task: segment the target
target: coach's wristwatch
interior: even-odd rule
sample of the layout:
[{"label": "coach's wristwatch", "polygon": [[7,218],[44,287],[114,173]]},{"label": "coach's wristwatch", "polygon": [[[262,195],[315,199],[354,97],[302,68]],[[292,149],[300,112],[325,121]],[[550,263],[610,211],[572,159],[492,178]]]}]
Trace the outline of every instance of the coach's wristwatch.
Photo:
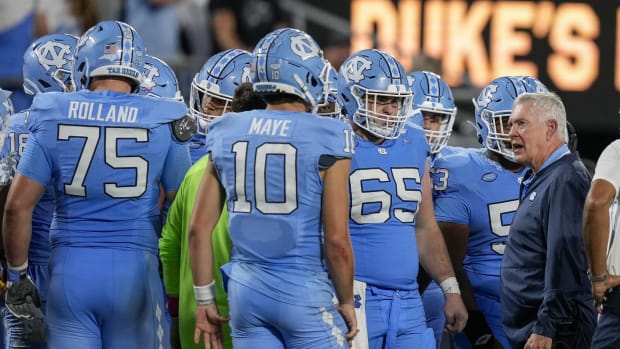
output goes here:
[{"label": "coach's wristwatch", "polygon": [[593,275],[592,275],[590,271],[588,271],[588,277],[592,283],[599,283],[604,281],[608,279],[609,275],[607,271],[606,271],[602,274],[597,276]]}]

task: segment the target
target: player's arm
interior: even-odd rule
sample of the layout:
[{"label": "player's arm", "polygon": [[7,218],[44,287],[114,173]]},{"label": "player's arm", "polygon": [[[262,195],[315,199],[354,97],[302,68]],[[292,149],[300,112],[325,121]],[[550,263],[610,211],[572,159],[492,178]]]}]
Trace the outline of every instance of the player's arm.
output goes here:
[{"label": "player's arm", "polygon": [[607,273],[606,252],[610,229],[609,209],[614,201],[616,190],[610,182],[602,179],[595,179],[592,184],[585,201],[583,215],[583,229],[585,246],[591,273],[594,277]]},{"label": "player's arm", "polygon": [[438,225],[443,235],[447,249],[451,262],[452,267],[459,283],[462,298],[467,310],[476,309],[476,305],[471,284],[463,268],[463,262],[466,254],[469,236],[469,227],[465,224],[446,222],[438,222]]},{"label": "player's arm", "polygon": [[462,298],[468,312],[468,321],[463,331],[474,348],[501,348],[501,344],[495,340],[485,318],[478,308],[474,296],[474,292],[469,279],[463,267],[464,258],[466,254],[469,235],[469,226],[465,224],[446,222],[439,222],[438,224],[443,234],[450,257],[452,265],[460,287]]},{"label": "player's arm", "polygon": [[446,297],[446,328],[452,332],[460,332],[464,328],[467,321],[467,312],[461,298],[459,289],[442,234],[436,221],[433,206],[430,177],[427,164],[426,163],[425,168],[424,176],[422,180],[422,199],[416,218],[416,236],[420,263],[428,273],[441,287]]},{"label": "player's arm", "polygon": [[224,200],[224,192],[213,164],[210,160],[198,190],[189,230],[189,238],[190,260],[193,278],[195,298],[197,302],[196,317],[196,327],[194,339],[195,343],[199,343],[200,335],[204,333],[205,344],[209,343],[214,348],[222,348],[221,323],[228,320],[218,315],[215,303],[215,286],[213,274],[212,232],[220,216]]},{"label": "player's arm", "polygon": [[189,234],[190,258],[192,272],[194,284],[199,285],[205,285],[213,281],[212,234],[212,232],[220,216],[224,200],[224,191],[220,183],[216,173],[215,167],[210,160],[198,190],[190,223]]},{"label": "player's arm", "polygon": [[[9,137],[10,127],[6,132],[4,142],[0,156],[0,212],[4,212],[5,205],[8,197],[8,193],[16,171],[17,161],[16,154],[10,151],[11,143]],[[4,244],[0,244],[0,263],[2,263],[3,273],[6,272],[6,260],[4,250]],[[0,223],[0,241],[4,241],[2,226]],[[5,280],[4,275],[1,280]]]},{"label": "player's arm", "polygon": [[4,235],[3,237],[6,256],[9,266],[22,266],[27,262],[28,252],[31,236],[32,215],[34,208],[45,190],[45,187],[38,182],[20,174],[17,174],[14,179],[10,187],[4,210],[3,229]]},{"label": "player's arm", "polygon": [[353,284],[354,268],[354,257],[348,229],[349,205],[348,181],[350,166],[350,159],[340,159],[323,172],[324,189],[323,202],[323,220],[325,233],[324,244],[324,250],[330,275],[336,291],[339,303],[339,311],[343,314],[349,330],[347,337],[351,341],[357,332],[357,323],[354,311]]},{"label": "player's arm", "polygon": [[[0,276],[0,280],[3,284],[6,280],[6,258],[4,248],[4,242],[0,246],[0,263],[2,266],[2,275]],[[4,210],[10,187],[10,185],[6,185],[1,187],[0,188],[0,212],[4,212]],[[0,226],[0,241],[4,241],[4,236],[1,223]]]},{"label": "player's arm", "polygon": [[416,218],[416,237],[418,246],[420,263],[427,272],[431,278],[439,283],[450,277],[455,277],[454,272],[450,260],[444,239],[435,218],[432,199],[430,177],[428,173],[428,165],[426,165],[425,173],[422,182],[422,198]]},{"label": "player's arm", "polygon": [[26,340],[35,343],[43,341],[45,337],[45,327],[39,294],[34,283],[27,274],[28,260],[28,252],[31,238],[32,214],[36,204],[44,193],[45,187],[38,182],[23,175],[17,173],[10,187],[4,211],[3,227],[4,235],[4,243],[8,266],[7,288],[5,298],[6,309],[17,319],[21,322],[22,327],[30,329],[26,332]]},{"label": "player's arm", "polygon": [[600,280],[592,282],[595,305],[598,311],[602,311],[601,304],[607,290],[620,284],[620,276],[607,276],[606,252],[610,229],[610,224],[609,209],[613,202],[616,195],[616,189],[613,184],[603,179],[595,179],[592,184],[585,201],[583,215],[583,230],[586,253],[590,269],[591,276]]},{"label": "player's arm", "polygon": [[[172,202],[166,218],[165,224],[162,230],[162,235],[159,241],[159,254],[162,266],[164,283],[169,302],[169,310],[172,316],[178,316],[178,299],[180,279],[180,274],[181,256],[183,229],[187,226],[183,224],[184,210],[185,204],[183,195],[179,195],[179,199]],[[171,297],[176,297],[176,299],[171,299]],[[176,310],[174,306],[176,303]]]},{"label": "player's arm", "polygon": [[181,256],[183,229],[188,226],[183,224],[184,210],[185,204],[183,195],[179,195],[179,199],[174,201],[169,209],[165,224],[162,230],[162,235],[159,241],[159,253],[163,268],[164,280],[167,292],[171,294],[178,294],[179,277],[179,273],[181,261]]}]

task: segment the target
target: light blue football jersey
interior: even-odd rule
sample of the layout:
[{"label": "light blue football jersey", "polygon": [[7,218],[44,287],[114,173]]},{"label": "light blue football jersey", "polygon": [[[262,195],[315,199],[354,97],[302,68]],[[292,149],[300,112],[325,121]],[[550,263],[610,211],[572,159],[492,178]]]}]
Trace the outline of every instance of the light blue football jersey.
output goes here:
[{"label": "light blue football jersey", "polygon": [[190,163],[187,147],[181,146],[173,139],[170,122],[186,115],[188,109],[183,103],[167,99],[157,99],[109,91],[96,92],[82,91],[73,93],[60,93],[52,92],[35,96],[28,120],[30,135],[17,172],[44,185],[52,179],[56,200],[56,214],[50,230],[51,245],[81,246],[147,250],[156,253],[158,247],[157,234],[159,215],[157,206],[160,182],[166,192],[178,188]]},{"label": "light blue football jersey", "polygon": [[264,110],[255,110],[241,113],[230,113],[210,124],[206,142],[206,146],[226,193],[229,213],[229,231],[233,244],[229,275],[232,279],[267,295],[292,304],[323,304],[331,295],[328,278],[322,266],[322,230],[321,221],[323,186],[319,171],[319,160],[324,154],[339,158],[350,158],[352,154],[352,132],[350,126],[338,120],[320,117],[312,114],[286,111]]},{"label": "light blue football jersey", "polygon": [[202,134],[197,133],[193,135],[193,136],[189,142],[189,148],[192,164],[196,163],[198,160],[206,155],[205,140],[206,136]]},{"label": "light blue football jersey", "polygon": [[[29,250],[28,261],[33,264],[47,264],[50,253],[49,232],[50,226],[54,212],[54,195],[52,185],[48,185],[43,195],[35,207],[33,212],[32,221],[32,235]],[[29,131],[26,122],[28,111],[24,111],[11,116],[7,129],[6,138],[0,158],[4,159],[8,156],[14,156],[16,161],[19,163],[29,136]]]},{"label": "light blue football jersey", "polygon": [[463,263],[465,270],[495,276],[499,276],[501,262],[510,226],[519,202],[519,178],[523,176],[525,170],[520,173],[514,173],[503,168],[499,163],[488,158],[485,154],[486,149],[477,149],[453,148],[445,154],[443,152],[433,159],[433,187],[435,214],[438,222],[449,222],[468,225],[470,230],[466,256]]},{"label": "light blue football jersey", "polygon": [[429,152],[429,147],[421,127],[414,125],[407,125],[405,131],[397,140],[385,140],[380,146],[355,136],[356,147],[351,166],[350,185],[351,204],[349,225],[355,258],[355,278],[366,283],[389,289],[408,290],[417,289],[417,278],[419,263],[415,233],[415,216],[422,198],[422,181]]}]

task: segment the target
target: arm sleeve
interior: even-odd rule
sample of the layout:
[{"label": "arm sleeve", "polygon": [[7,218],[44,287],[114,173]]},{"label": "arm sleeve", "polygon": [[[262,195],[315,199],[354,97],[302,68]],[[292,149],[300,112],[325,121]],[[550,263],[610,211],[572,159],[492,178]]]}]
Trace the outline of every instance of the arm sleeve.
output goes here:
[{"label": "arm sleeve", "polygon": [[617,165],[620,160],[620,140],[616,140],[605,148],[601,154],[596,165],[595,173],[593,179],[602,179],[611,183],[616,190],[616,198],[618,194],[618,189],[620,186],[620,172]]},{"label": "arm sleeve", "polygon": [[435,198],[434,201],[435,214],[437,222],[445,222],[469,225],[470,221],[470,209],[465,201],[453,195],[443,195]]},{"label": "arm sleeve", "polygon": [[558,320],[573,318],[575,306],[574,299],[584,293],[584,281],[587,266],[582,233],[582,221],[583,207],[588,188],[587,180],[571,174],[560,177],[549,189],[549,200],[547,206],[542,209],[546,211],[543,215],[544,230],[547,248],[546,252],[545,285],[543,301],[538,310],[538,317],[533,328],[533,332],[547,337],[555,337]]}]

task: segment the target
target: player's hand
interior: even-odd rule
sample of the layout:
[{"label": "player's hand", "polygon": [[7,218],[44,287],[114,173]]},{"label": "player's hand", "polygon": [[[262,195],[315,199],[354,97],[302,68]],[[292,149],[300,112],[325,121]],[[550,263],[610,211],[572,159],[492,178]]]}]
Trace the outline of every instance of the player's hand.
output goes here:
[{"label": "player's hand", "polygon": [[205,349],[221,349],[223,345],[222,330],[221,325],[229,320],[228,318],[220,316],[218,312],[215,304],[210,304],[206,305],[198,305],[195,313],[196,321],[196,325],[194,337],[194,341],[197,345],[199,343],[201,334],[204,334],[204,339]]},{"label": "player's hand", "polygon": [[606,292],[610,289],[620,285],[620,276],[616,275],[610,275],[605,281],[601,282],[596,282],[592,283],[592,291],[594,299],[594,305],[598,313],[603,313],[603,303],[605,299]]},{"label": "player's hand", "polygon": [[464,329],[468,319],[468,314],[464,304],[460,295],[455,293],[447,293],[445,296],[446,300],[444,308],[445,318],[446,318],[445,327],[446,331],[452,334],[460,333]]},{"label": "player's hand", "polygon": [[552,345],[552,338],[532,333],[530,336],[524,347],[524,349],[551,349]]},{"label": "player's hand", "polygon": [[355,313],[355,308],[353,304],[344,304],[340,305],[336,305],[336,307],[339,312],[343,317],[348,329],[348,331],[345,336],[347,340],[350,348],[352,344],[352,341],[359,331],[357,327],[357,321]]},{"label": "player's hand", "polygon": [[41,310],[41,303],[37,289],[32,280],[24,274],[16,281],[8,283],[5,295],[5,304],[8,311],[23,324],[25,331],[25,338],[31,343],[42,343],[46,341],[46,327],[43,314]]}]

